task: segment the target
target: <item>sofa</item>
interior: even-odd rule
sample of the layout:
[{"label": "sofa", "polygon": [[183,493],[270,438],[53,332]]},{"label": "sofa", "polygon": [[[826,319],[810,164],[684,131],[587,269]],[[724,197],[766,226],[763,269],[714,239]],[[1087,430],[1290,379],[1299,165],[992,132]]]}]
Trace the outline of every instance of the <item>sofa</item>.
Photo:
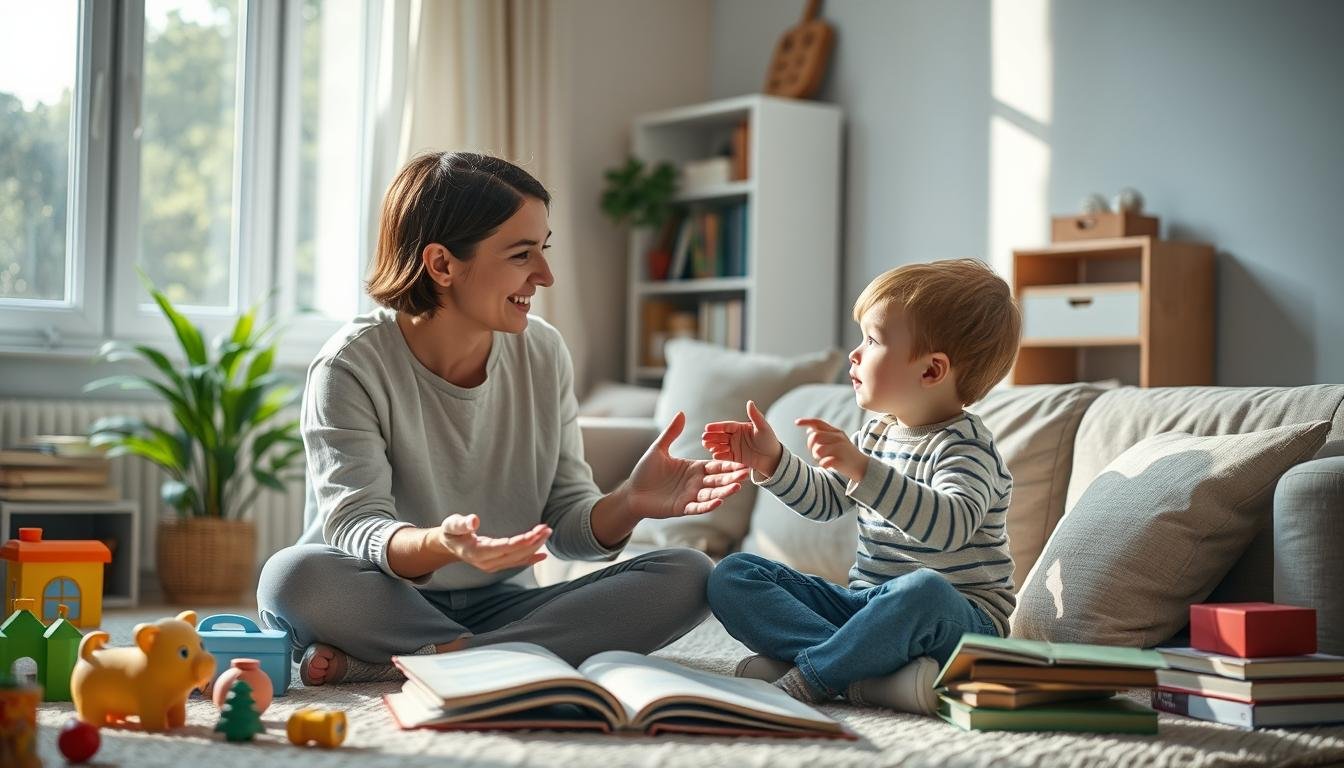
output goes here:
[{"label": "sofa", "polygon": [[[1100,383],[1000,387],[973,408],[991,430],[1016,482],[1008,523],[1017,588],[1022,588],[1064,517],[1079,504],[1090,484],[1116,457],[1156,434],[1176,432],[1213,436],[1255,432],[1287,424],[1326,422],[1323,447],[1286,470],[1245,511],[1257,530],[1241,551],[1219,554],[1227,562],[1204,563],[1222,576],[1212,589],[1193,592],[1190,602],[1270,601],[1316,608],[1318,619],[1318,644],[1321,652],[1344,654],[1344,483],[1344,385],[1249,388],[1199,387],[1145,389]],[[735,547],[774,558],[841,583],[853,559],[856,529],[852,512],[843,520],[821,525],[798,517],[768,494],[748,488],[755,496],[748,533]],[[616,418],[580,417],[586,457],[601,488],[608,491],[624,479],[662,428],[650,415]],[[797,416],[819,416],[846,430],[858,429],[865,415],[854,403],[852,389],[844,384],[798,386],[773,403],[766,415],[788,448],[806,458],[803,431],[791,425]],[[538,579],[545,584],[574,577],[604,564],[561,562],[551,558],[538,568]],[[628,555],[679,542],[637,534],[628,549]]]}]

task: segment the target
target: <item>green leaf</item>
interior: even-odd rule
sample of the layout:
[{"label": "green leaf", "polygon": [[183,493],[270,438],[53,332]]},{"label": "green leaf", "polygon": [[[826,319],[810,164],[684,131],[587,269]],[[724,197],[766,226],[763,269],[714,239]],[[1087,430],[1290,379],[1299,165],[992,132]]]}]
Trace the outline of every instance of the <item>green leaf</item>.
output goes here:
[{"label": "green leaf", "polygon": [[258,468],[253,470],[252,474],[254,478],[259,484],[276,491],[283,492],[287,489],[284,484],[276,475]]},{"label": "green leaf", "polygon": [[204,341],[200,330],[174,308],[166,296],[156,289],[151,288],[150,292],[161,311],[171,324],[189,363],[194,365],[203,364],[207,361]]},{"label": "green leaf", "polygon": [[292,420],[279,426],[266,431],[256,437],[252,446],[252,456],[254,461],[259,462],[265,452],[275,445],[296,438],[299,424],[298,420]]},{"label": "green leaf", "polygon": [[197,500],[195,489],[189,485],[177,480],[165,480],[161,487],[160,496],[164,503],[180,512],[187,512],[196,504]]}]

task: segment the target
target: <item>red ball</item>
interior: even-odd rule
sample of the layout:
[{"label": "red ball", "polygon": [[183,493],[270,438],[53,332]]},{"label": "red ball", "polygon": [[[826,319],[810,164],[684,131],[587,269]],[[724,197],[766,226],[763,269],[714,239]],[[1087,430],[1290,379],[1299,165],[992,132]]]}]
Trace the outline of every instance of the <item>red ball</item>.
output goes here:
[{"label": "red ball", "polygon": [[98,728],[75,718],[71,718],[63,725],[58,738],[58,746],[61,752],[70,763],[78,764],[86,762],[96,753],[100,746],[100,737]]}]

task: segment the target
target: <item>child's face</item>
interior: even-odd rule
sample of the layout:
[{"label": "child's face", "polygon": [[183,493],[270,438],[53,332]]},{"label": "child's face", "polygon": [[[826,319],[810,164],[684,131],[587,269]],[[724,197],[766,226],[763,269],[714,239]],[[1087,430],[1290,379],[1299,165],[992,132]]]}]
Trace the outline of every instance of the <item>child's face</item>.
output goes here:
[{"label": "child's face", "polygon": [[881,305],[874,305],[861,317],[860,326],[864,338],[849,356],[850,368],[849,372],[858,405],[867,410],[884,413],[896,413],[918,403],[925,393],[921,380],[926,367],[922,359],[911,359],[911,343],[905,321],[898,312]]}]

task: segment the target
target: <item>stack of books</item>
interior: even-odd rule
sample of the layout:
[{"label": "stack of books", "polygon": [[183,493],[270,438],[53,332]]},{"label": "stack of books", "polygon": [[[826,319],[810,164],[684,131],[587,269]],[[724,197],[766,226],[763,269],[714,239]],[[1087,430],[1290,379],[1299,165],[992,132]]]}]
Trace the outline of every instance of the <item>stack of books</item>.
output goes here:
[{"label": "stack of books", "polygon": [[110,463],[100,450],[89,445],[87,439],[79,436],[53,436],[31,437],[19,445],[0,451],[0,501],[50,501],[54,502],[111,501],[119,499],[118,489],[110,483]]},{"label": "stack of books", "polygon": [[937,679],[941,717],[965,730],[1068,731],[1153,734],[1157,732],[1157,713],[1120,693],[1131,688],[1151,688],[1155,684],[1157,671],[1166,665],[1155,651],[1096,645],[1046,642],[966,633]]},{"label": "stack of books", "polygon": [[1191,647],[1158,649],[1171,669],[1158,671],[1158,687],[1152,694],[1152,704],[1162,711],[1245,728],[1292,727],[1344,722],[1344,657],[1317,653],[1315,611],[1311,609],[1265,603],[1200,604],[1191,607]]}]

